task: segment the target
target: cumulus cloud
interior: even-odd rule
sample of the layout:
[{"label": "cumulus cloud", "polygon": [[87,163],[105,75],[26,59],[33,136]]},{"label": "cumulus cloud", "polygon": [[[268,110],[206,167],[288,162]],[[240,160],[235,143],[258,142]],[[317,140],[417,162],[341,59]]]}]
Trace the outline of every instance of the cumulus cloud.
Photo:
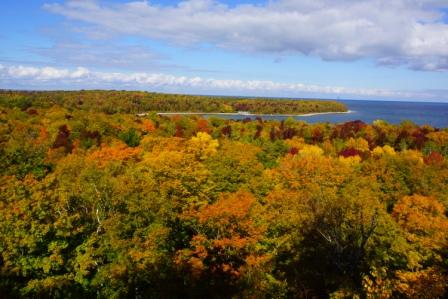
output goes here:
[{"label": "cumulus cloud", "polygon": [[145,1],[135,1],[122,4],[103,4],[95,0],[83,1],[70,0],[62,4],[46,4],[45,9],[73,20],[82,21],[93,26],[99,31],[117,34],[135,35],[162,40],[185,46],[207,43],[222,48],[243,51],[286,53],[299,53],[318,56],[326,60],[354,60],[364,58],[370,58],[383,65],[407,65],[410,69],[433,71],[448,71],[448,25],[443,20],[446,16],[447,1],[425,0],[340,0],[275,0],[256,5],[247,4],[230,7],[219,2],[211,0],[185,0],[173,6],[161,6]]},{"label": "cumulus cloud", "polygon": [[11,88],[12,85],[19,86],[23,85],[27,88],[33,88],[44,89],[53,86],[61,87],[64,83],[81,88],[139,89],[161,91],[170,91],[187,90],[188,92],[239,95],[245,94],[252,95],[266,95],[298,97],[306,95],[322,95],[331,98],[341,97],[399,99],[444,99],[439,97],[441,92],[436,94],[422,91],[399,91],[382,89],[360,88],[353,88],[333,86],[311,85],[300,83],[283,83],[266,80],[240,80],[205,78],[199,77],[176,76],[168,74],[147,73],[97,72],[81,67],[72,70],[59,68],[47,67],[12,66],[0,66],[0,88]]},{"label": "cumulus cloud", "polygon": [[11,66],[7,67],[3,66],[0,66],[0,79],[31,79],[37,81],[62,80],[73,80],[86,79],[89,77],[90,73],[88,69],[81,67],[79,67],[75,70],[70,71],[70,70],[51,67],[45,67],[39,68],[35,67],[15,66]]}]

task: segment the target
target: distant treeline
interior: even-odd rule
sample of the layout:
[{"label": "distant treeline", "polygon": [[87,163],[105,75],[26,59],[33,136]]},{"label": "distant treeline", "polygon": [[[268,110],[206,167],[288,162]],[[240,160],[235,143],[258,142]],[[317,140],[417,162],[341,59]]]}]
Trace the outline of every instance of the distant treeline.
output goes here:
[{"label": "distant treeline", "polygon": [[150,111],[165,112],[228,112],[247,111],[252,113],[269,114],[295,114],[325,112],[343,112],[348,110],[345,105],[335,101],[313,100],[293,100],[258,98],[243,98],[169,94],[135,91],[101,91],[97,90],[91,91],[0,91],[0,105],[12,108],[17,107],[24,110],[31,107],[40,108],[47,108],[56,105],[69,109],[84,110],[95,112],[101,112],[109,114],[122,113],[138,113]]}]

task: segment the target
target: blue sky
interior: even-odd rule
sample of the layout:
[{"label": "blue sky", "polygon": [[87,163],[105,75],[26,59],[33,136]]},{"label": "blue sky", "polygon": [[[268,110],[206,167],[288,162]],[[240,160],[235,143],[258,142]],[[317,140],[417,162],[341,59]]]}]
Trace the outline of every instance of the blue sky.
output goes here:
[{"label": "blue sky", "polygon": [[448,5],[446,1],[432,0],[339,0],[214,1],[210,0],[161,1],[41,0],[2,0],[0,6],[0,88],[25,89],[78,89],[83,88],[128,89],[205,94],[368,99],[414,100],[423,101],[448,101]]}]

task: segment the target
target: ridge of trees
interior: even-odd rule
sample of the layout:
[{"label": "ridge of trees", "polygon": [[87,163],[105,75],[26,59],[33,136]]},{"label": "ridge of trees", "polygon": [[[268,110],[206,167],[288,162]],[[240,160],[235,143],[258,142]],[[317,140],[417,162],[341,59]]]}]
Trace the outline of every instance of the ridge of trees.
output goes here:
[{"label": "ridge of trees", "polygon": [[70,109],[103,112],[108,114],[121,113],[141,113],[150,111],[165,112],[199,112],[210,113],[214,112],[225,113],[243,111],[262,114],[295,114],[325,112],[342,112],[347,111],[345,105],[337,101],[321,100],[309,100],[299,99],[293,100],[261,98],[247,98],[170,94],[136,91],[105,91],[101,90],[83,91],[14,91],[0,90],[0,105],[12,108],[26,109],[31,107],[46,108],[57,105]]}]

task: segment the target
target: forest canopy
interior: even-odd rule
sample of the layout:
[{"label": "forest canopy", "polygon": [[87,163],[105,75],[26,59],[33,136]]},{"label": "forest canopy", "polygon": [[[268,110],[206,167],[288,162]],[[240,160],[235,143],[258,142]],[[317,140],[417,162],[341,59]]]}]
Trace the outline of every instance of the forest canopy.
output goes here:
[{"label": "forest canopy", "polygon": [[[448,275],[448,130],[404,122],[396,126],[380,120],[368,125],[360,120],[339,124],[311,124],[291,119],[283,121],[267,121],[260,118],[237,121],[195,116],[161,116],[154,113],[139,118],[135,113],[163,108],[152,108],[151,96],[167,110],[174,108],[164,103],[165,95],[156,94],[88,91],[84,92],[1,92],[0,98],[0,295],[7,298],[446,298]],[[199,96],[197,102],[196,108],[202,110]]]},{"label": "forest canopy", "polygon": [[23,109],[31,107],[46,108],[56,105],[69,109],[82,110],[94,112],[103,112],[108,114],[121,113],[142,113],[150,111],[163,112],[180,112],[229,113],[241,111],[250,112],[256,114],[297,114],[323,112],[342,112],[347,111],[346,106],[338,101],[297,99],[293,100],[265,98],[247,98],[169,94],[134,91],[103,91],[99,90],[87,91],[14,91],[0,90],[0,105],[12,108],[17,107]]}]

